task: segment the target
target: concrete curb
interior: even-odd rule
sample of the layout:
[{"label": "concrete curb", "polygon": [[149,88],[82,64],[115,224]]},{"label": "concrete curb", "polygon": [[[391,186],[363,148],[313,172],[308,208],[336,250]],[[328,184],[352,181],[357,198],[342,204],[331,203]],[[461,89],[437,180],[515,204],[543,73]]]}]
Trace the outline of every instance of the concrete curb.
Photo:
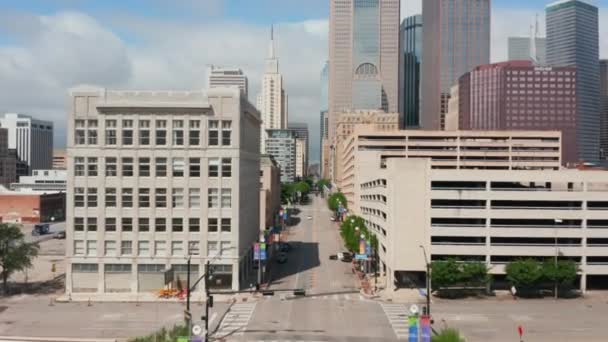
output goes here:
[{"label": "concrete curb", "polygon": [[[164,298],[149,297],[143,298],[137,298],[133,297],[129,298],[117,298],[89,296],[68,296],[64,295],[54,299],[54,303],[85,303],[90,302],[91,304],[96,303],[180,303],[185,305],[185,299],[173,298],[168,299]],[[242,301],[242,298],[234,295],[216,295],[214,297],[214,301],[220,303],[228,303],[233,300]],[[195,296],[191,296],[191,303],[205,303],[204,297]],[[255,299],[247,297],[247,301]],[[1,339],[0,342],[4,342]]]},{"label": "concrete curb", "polygon": [[77,338],[45,337],[34,337],[12,336],[0,336],[0,342],[117,342],[120,340],[116,339],[90,338]]}]

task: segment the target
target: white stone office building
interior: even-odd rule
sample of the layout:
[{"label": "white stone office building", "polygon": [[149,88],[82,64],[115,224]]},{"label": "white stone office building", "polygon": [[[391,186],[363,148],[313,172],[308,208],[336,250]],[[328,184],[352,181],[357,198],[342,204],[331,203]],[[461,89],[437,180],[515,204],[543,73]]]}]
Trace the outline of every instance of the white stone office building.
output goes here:
[{"label": "white stone office building", "polygon": [[222,67],[211,65],[209,68],[208,87],[209,89],[214,88],[230,87],[234,86],[239,88],[243,93],[245,98],[249,97],[248,96],[248,79],[241,69],[237,68],[232,68]]},{"label": "white stone office building", "polygon": [[39,169],[51,169],[53,164],[53,124],[51,121],[39,120],[26,115],[15,113],[7,113],[2,117],[0,117],[0,127],[8,129],[8,149],[15,149],[17,153],[17,157],[28,165],[28,174],[32,174],[32,170]]},{"label": "white stone office building", "polygon": [[291,183],[295,181],[296,173],[296,154],[297,150],[296,143],[296,134],[293,130],[285,129],[275,129],[266,131],[268,136],[266,141],[267,151],[276,161],[280,168],[280,178],[282,183]]},{"label": "white stone office building", "polygon": [[33,170],[32,175],[30,176],[20,176],[18,182],[10,183],[10,189],[15,191],[28,192],[65,192],[67,183],[67,170]]},{"label": "white stone office building", "polygon": [[203,274],[205,261],[210,260],[214,273],[213,288],[239,290],[250,272],[252,243],[259,238],[259,160],[260,118],[258,112],[236,88],[219,88],[203,91],[120,91],[88,87],[79,87],[71,90],[68,124],[67,268],[66,277],[66,290],[68,294],[91,292],[101,295],[154,292],[169,284],[185,287],[187,257],[192,256],[192,279]]},{"label": "white stone office building", "polygon": [[497,288],[506,288],[505,265],[509,262],[526,257],[570,259],[580,266],[580,290],[606,288],[608,282],[608,171],[586,171],[573,169],[543,170],[436,169],[429,159],[390,159],[383,168],[370,168],[362,174],[360,204],[356,210],[366,221],[372,232],[378,237],[380,268],[386,274],[387,288],[415,285],[424,287],[425,257],[420,246],[424,246],[432,261],[451,257],[466,261],[481,261],[487,263]]}]

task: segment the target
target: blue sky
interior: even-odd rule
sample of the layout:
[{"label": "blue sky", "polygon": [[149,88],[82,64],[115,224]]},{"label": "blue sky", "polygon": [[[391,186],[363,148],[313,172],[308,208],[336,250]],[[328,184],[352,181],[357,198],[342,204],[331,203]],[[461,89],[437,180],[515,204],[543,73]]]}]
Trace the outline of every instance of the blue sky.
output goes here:
[{"label": "blue sky", "polygon": [[[306,122],[310,127],[312,161],[318,160],[319,98],[319,73],[327,57],[328,0],[0,0],[0,111],[21,112],[55,121],[57,146],[65,146],[65,106],[68,88],[81,83],[124,89],[199,89],[205,87],[208,64],[239,66],[249,76],[250,100],[254,100],[259,87],[268,45],[269,26],[274,23],[279,57],[286,90],[290,98],[290,121]],[[535,0],[492,0],[492,62],[505,59],[507,37],[513,35],[527,35],[535,13],[540,13],[542,26],[544,6],[551,1]],[[592,0],[600,9],[600,44],[603,58],[608,57],[608,0]],[[420,12],[421,0],[402,0],[402,17]]]}]

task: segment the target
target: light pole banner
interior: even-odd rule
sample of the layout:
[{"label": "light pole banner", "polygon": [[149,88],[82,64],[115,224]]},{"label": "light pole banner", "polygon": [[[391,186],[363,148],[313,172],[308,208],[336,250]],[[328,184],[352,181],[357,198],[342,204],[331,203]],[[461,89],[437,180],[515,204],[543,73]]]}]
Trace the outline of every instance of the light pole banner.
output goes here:
[{"label": "light pole banner", "polygon": [[431,327],[430,316],[427,315],[423,315],[420,320],[421,332],[421,342],[431,342]]},{"label": "light pole banner", "polygon": [[418,316],[414,315],[410,316],[409,316],[408,320],[409,328],[409,337],[408,341],[411,342],[419,342],[418,337],[418,328],[419,330],[418,322]]},{"label": "light pole banner", "polygon": [[366,254],[366,245],[365,240],[361,239],[359,245],[359,254]]}]

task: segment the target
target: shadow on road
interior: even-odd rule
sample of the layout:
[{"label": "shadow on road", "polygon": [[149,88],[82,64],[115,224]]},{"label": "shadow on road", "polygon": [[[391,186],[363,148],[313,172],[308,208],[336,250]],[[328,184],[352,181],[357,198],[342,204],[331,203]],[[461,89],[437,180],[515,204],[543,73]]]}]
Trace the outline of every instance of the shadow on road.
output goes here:
[{"label": "shadow on road", "polygon": [[13,282],[9,282],[8,285],[9,290],[7,294],[2,293],[5,297],[9,296],[25,294],[38,294],[42,295],[51,294],[62,292],[65,288],[65,274],[63,274],[58,276],[51,280],[40,282],[31,282],[27,283],[19,282],[20,283]]},{"label": "shadow on road", "polygon": [[297,273],[301,273],[313,268],[320,266],[319,251],[319,247],[317,242],[288,241],[292,248],[288,254],[287,252],[288,261],[282,265],[275,262],[272,266],[272,278],[271,285],[277,284],[281,280]]}]

